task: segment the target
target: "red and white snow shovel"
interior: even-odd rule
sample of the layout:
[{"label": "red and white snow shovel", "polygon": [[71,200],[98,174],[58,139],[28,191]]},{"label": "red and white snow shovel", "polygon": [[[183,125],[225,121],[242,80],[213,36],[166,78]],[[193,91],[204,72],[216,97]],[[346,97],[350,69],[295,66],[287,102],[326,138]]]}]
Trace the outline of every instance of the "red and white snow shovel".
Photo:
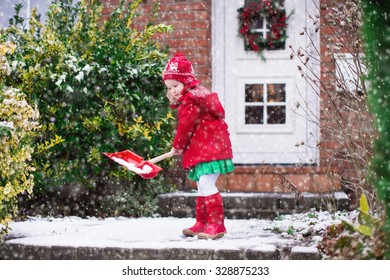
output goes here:
[{"label": "red and white snow shovel", "polygon": [[102,153],[112,160],[125,167],[129,170],[134,172],[140,176],[145,179],[149,179],[153,178],[158,175],[159,172],[163,169],[154,164],[165,159],[173,156],[175,154],[171,151],[166,153],[159,156],[146,161],[141,157],[134,153],[128,150],[125,150],[120,152],[108,153]]}]

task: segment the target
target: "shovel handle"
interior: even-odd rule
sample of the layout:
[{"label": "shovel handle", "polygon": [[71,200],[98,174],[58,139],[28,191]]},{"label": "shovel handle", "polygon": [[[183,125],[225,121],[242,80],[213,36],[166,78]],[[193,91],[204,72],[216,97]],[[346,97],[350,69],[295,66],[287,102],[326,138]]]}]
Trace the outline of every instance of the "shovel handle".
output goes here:
[{"label": "shovel handle", "polygon": [[153,164],[163,160],[171,157],[174,156],[174,152],[172,151],[166,153],[156,157],[149,160],[148,161],[148,162],[153,163]]}]

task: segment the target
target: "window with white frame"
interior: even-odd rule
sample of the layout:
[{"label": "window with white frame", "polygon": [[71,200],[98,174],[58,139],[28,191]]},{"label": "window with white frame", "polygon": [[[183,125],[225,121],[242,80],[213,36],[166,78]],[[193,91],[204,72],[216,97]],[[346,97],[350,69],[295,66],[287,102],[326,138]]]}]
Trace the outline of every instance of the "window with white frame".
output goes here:
[{"label": "window with white frame", "polygon": [[236,94],[237,113],[236,118],[237,132],[242,133],[291,133],[292,129],[291,108],[291,93],[293,80],[288,77],[265,77],[261,78],[253,77],[242,77],[237,80],[237,87],[235,91],[243,94]]},{"label": "window with white frame", "polygon": [[245,84],[245,124],[286,124],[286,84],[260,83],[258,84]]},{"label": "window with white frame", "polygon": [[365,59],[363,54],[354,55],[350,53],[338,53],[334,54],[336,71],[335,71],[337,83],[336,85],[339,92],[346,91],[360,94],[364,92],[363,87],[363,80],[366,90],[369,86],[368,81],[364,81],[364,77],[367,73],[366,67],[364,63],[361,62]]}]

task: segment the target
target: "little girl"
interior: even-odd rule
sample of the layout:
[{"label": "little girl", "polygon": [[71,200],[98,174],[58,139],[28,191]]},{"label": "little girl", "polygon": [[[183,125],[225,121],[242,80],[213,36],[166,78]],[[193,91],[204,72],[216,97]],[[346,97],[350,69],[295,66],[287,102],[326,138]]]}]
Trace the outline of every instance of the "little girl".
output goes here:
[{"label": "little girl", "polygon": [[189,170],[188,178],[197,182],[198,194],[196,201],[196,222],[194,226],[183,230],[183,234],[187,236],[197,236],[201,239],[213,239],[220,238],[225,234],[223,200],[215,184],[219,175],[228,173],[233,171],[234,167],[232,160],[232,149],[227,125],[224,120],[225,113],[216,93],[209,90],[196,79],[192,65],[183,54],[177,53],[167,64],[163,73],[163,81],[167,88],[167,96],[170,102],[170,107],[178,110],[178,118],[177,131],[174,138],[172,151],[177,155],[182,154],[182,168]]}]

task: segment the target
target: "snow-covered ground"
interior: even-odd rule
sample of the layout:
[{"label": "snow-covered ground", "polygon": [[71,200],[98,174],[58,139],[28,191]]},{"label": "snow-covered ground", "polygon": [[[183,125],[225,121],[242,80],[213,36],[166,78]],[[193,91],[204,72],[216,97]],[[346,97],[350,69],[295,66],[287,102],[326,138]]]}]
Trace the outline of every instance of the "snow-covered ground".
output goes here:
[{"label": "snow-covered ground", "polygon": [[[11,223],[12,230],[6,237],[8,243],[50,246],[54,245],[75,247],[80,246],[136,248],[183,248],[232,249],[273,250],[278,246],[291,246],[292,250],[298,246],[306,246],[313,249],[321,239],[321,234],[329,224],[338,223],[340,219],[355,220],[356,212],[338,212],[333,215],[327,212],[310,211],[306,213],[281,216],[274,220],[253,219],[249,220],[226,220],[226,225],[228,232],[223,238],[216,240],[199,240],[195,238],[184,238],[181,233],[181,229],[193,225],[194,219],[188,218],[163,218],[159,217],[141,218],[126,218],[122,217],[101,219],[95,218],[84,219],[77,217],[54,218],[46,217],[31,217],[24,221]],[[202,276],[201,279],[252,279],[254,275],[249,276],[233,274],[220,275],[221,268],[226,268],[228,272],[235,272],[234,268],[240,268],[257,269],[267,267],[271,273],[265,277],[274,279],[301,278],[305,275],[320,280],[336,277],[369,278],[373,271],[386,273],[388,269],[388,262],[372,262],[328,261],[324,262],[310,261],[279,261],[255,260],[249,261],[223,260],[208,261],[204,260],[174,260],[170,261],[154,260],[149,261],[131,260],[120,261],[64,261],[56,262],[40,261],[36,262],[26,261],[4,261],[0,263],[5,265],[0,273],[1,277],[18,275],[18,278],[25,279],[37,276],[43,280],[56,278],[65,279],[122,279],[128,269],[152,269],[173,268],[184,269],[206,269],[207,276]],[[147,276],[138,274],[131,279],[200,279],[196,276],[171,275],[167,276]]]},{"label": "snow-covered ground", "polygon": [[338,212],[333,216],[328,212],[321,212],[311,211],[305,213],[281,216],[274,220],[251,219],[247,220],[234,220],[226,219],[225,224],[228,232],[223,238],[216,240],[199,240],[195,238],[184,238],[181,233],[182,229],[193,225],[195,219],[189,218],[175,218],[171,217],[165,218],[158,217],[142,218],[126,218],[122,217],[101,219],[95,218],[84,219],[77,217],[51,218],[47,217],[43,218],[31,217],[24,221],[10,223],[12,230],[6,237],[6,242],[29,245],[54,246],[67,246],[74,247],[81,246],[104,247],[141,248],[196,248],[219,249],[257,249],[260,245],[264,251],[265,246],[292,245],[315,246],[321,239],[321,234],[327,225],[339,222],[340,216],[349,219],[357,213]]}]

